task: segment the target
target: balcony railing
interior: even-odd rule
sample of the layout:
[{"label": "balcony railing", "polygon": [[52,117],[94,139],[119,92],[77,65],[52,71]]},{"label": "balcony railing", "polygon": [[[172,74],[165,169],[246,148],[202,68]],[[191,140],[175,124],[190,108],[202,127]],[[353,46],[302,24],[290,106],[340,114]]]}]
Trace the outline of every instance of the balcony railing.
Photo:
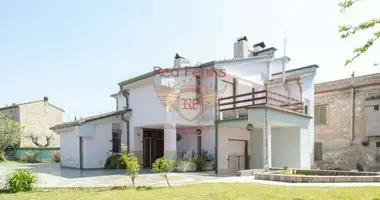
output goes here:
[{"label": "balcony railing", "polygon": [[228,111],[242,109],[253,106],[264,105],[270,105],[296,112],[303,113],[304,103],[294,98],[281,94],[272,91],[264,90],[256,91],[252,88],[252,92],[221,98],[218,101],[219,112]]}]

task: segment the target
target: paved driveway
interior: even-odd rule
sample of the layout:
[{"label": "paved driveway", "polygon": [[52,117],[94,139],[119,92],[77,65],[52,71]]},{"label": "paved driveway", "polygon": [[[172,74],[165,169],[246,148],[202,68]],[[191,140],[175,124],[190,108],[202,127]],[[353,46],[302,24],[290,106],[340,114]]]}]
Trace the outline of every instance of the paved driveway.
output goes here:
[{"label": "paved driveway", "polygon": [[[39,178],[39,182],[38,187],[100,187],[123,186],[131,186],[130,178],[124,174],[124,170],[85,170],[60,168],[59,164],[23,164],[21,165],[0,167],[0,182],[4,181],[7,173],[13,170],[19,169],[30,170],[33,172],[38,174]],[[218,176],[213,173],[215,172],[208,172],[206,173],[171,173],[168,175],[171,185],[178,185],[207,182],[241,182],[252,181],[252,177],[234,177]],[[136,179],[136,185],[153,186],[166,186],[166,180],[158,174],[151,173],[150,170],[142,170],[141,174]]]}]

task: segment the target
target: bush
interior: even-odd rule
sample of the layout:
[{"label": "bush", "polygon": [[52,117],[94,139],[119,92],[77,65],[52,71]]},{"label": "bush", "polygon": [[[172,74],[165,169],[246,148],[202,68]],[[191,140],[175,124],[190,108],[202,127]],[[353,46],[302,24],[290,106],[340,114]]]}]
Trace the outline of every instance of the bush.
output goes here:
[{"label": "bush", "polygon": [[6,189],[13,193],[16,192],[25,191],[29,191],[33,189],[35,183],[37,183],[38,179],[37,180],[37,175],[27,171],[22,170],[18,170],[16,171],[11,172],[7,175],[6,182]]},{"label": "bush", "polygon": [[193,162],[192,163],[196,164],[197,168],[197,171],[201,171],[204,166],[205,166],[207,161],[203,157],[199,156],[194,156],[196,157],[190,157],[186,160],[189,162]]},{"label": "bush", "polygon": [[54,153],[53,151],[52,158],[53,161],[58,163],[59,161],[60,163],[60,152],[59,151],[55,151]]},{"label": "bush", "polygon": [[107,159],[105,165],[105,169],[126,169],[126,166],[122,159],[123,154],[119,153],[117,153],[110,155]]},{"label": "bush", "polygon": [[26,162],[31,163],[38,163],[39,161],[37,159],[37,154],[34,152],[27,152],[26,155]]},{"label": "bush", "polygon": [[152,166],[152,171],[155,173],[160,173],[161,175],[161,176],[165,178],[167,183],[169,187],[171,187],[167,174],[168,172],[172,172],[176,170],[175,169],[174,160],[163,157],[161,158],[156,159]]}]

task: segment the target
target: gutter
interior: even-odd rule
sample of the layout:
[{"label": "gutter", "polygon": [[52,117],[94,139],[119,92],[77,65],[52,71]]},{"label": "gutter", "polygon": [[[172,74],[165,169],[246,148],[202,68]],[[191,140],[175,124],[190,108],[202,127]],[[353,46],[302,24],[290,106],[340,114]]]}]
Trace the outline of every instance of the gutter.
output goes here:
[{"label": "gutter", "polygon": [[[218,109],[217,110],[218,106],[217,104],[215,107],[215,138],[215,173],[217,174],[219,173],[218,166],[218,121],[219,119],[218,114],[219,110]],[[215,91],[218,91],[218,76],[215,76]],[[216,98],[215,101],[218,101]]]},{"label": "gutter", "polygon": [[355,88],[353,84],[353,80],[354,76],[352,76],[352,80],[351,95],[351,106],[352,110],[351,113],[351,117],[350,121],[351,125],[350,138],[352,142],[354,139],[355,119]]}]

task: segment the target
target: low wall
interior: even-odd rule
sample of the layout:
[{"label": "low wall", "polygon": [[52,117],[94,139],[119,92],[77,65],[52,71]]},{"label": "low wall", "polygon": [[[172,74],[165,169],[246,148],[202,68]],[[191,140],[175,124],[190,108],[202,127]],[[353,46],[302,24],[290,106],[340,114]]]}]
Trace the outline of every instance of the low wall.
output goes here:
[{"label": "low wall", "polygon": [[[380,182],[380,174],[375,173],[357,172],[333,171],[325,170],[317,171],[319,170],[312,171],[314,170],[297,170],[297,173],[292,175],[283,174],[279,174],[276,172],[262,173],[258,173],[254,175],[256,179],[262,180],[277,181],[283,182],[300,183],[322,183],[345,182]],[[308,175],[313,174],[315,175]]]},{"label": "low wall", "polygon": [[45,162],[52,161],[52,154],[56,151],[60,151],[60,148],[11,148],[9,149],[5,149],[5,158],[9,160],[25,160],[28,152],[32,152],[36,153],[37,159],[39,161],[43,161]]}]

